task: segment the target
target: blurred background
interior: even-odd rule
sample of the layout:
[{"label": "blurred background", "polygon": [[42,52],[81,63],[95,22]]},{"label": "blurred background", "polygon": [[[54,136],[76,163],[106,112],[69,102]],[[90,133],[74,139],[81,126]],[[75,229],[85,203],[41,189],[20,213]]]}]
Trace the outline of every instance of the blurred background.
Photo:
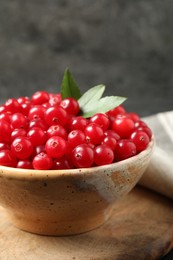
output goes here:
[{"label": "blurred background", "polygon": [[128,100],[124,104],[129,111],[137,111],[142,117],[159,112],[173,109],[173,35],[172,31],[173,25],[173,2],[169,0],[98,0],[94,1],[90,0],[36,0],[25,1],[21,0],[0,0],[0,102],[3,103],[8,97],[31,96],[36,90],[47,90],[53,92],[58,92],[65,68],[68,67],[76,79],[82,91],[86,91],[90,87],[102,83],[107,85],[105,95],[116,95],[127,96]]}]

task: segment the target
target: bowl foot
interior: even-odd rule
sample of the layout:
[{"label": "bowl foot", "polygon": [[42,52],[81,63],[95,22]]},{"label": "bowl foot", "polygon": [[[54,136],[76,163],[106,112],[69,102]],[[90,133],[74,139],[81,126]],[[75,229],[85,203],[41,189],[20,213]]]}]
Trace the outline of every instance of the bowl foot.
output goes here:
[{"label": "bowl foot", "polygon": [[100,226],[106,222],[109,218],[111,216],[112,210],[113,209],[109,209],[108,211],[88,219],[72,220],[65,221],[65,220],[61,221],[57,220],[51,220],[49,219],[46,221],[38,217],[37,219],[28,219],[27,220],[25,216],[19,216],[15,214],[11,214],[8,216],[11,223],[18,228],[24,231],[41,235],[58,236],[74,235],[90,231]]}]

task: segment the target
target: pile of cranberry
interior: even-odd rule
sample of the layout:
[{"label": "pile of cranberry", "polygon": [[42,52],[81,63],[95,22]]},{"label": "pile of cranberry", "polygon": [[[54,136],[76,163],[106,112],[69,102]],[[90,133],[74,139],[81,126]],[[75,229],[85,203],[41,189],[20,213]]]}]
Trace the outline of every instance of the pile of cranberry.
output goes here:
[{"label": "pile of cranberry", "polygon": [[80,113],[80,108],[78,102],[73,98],[62,99],[60,94],[54,94],[43,91],[39,91],[33,94],[31,98],[25,97],[20,97],[17,99],[12,98],[6,101],[0,108],[0,165],[19,168],[44,170],[55,169],[61,169],[84,168],[109,164],[126,159],[135,155],[146,149],[152,137],[152,133],[149,127],[140,118],[136,113],[127,113],[123,106],[119,106],[105,113],[98,113],[89,118],[84,118]]}]

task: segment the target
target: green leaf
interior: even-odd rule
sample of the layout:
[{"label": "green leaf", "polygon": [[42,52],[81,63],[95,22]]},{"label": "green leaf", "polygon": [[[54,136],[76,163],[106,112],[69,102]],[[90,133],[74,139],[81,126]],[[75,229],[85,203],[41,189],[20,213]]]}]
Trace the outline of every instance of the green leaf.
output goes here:
[{"label": "green leaf", "polygon": [[71,97],[76,99],[77,101],[81,96],[80,90],[75,80],[70,72],[68,68],[67,68],[64,73],[63,79],[61,85],[61,93],[62,99],[68,98]]},{"label": "green leaf", "polygon": [[86,107],[81,107],[82,113],[83,113],[82,116],[86,118],[90,117],[97,113],[105,113],[110,110],[118,106],[124,102],[127,98],[126,97],[114,96],[108,96],[100,99],[96,102],[93,101],[89,103],[91,104],[84,106]]},{"label": "green leaf", "polygon": [[102,84],[96,86],[91,88],[87,91],[80,97],[78,101],[80,108],[84,110],[86,108],[84,107],[89,107],[92,102],[95,102],[100,99],[103,94],[104,90],[105,90],[105,86]]}]

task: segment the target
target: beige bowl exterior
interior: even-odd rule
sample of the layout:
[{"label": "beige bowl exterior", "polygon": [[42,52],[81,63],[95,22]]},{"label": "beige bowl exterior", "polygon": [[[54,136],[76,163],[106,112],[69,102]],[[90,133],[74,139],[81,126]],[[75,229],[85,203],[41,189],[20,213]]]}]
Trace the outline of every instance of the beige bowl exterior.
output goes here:
[{"label": "beige bowl exterior", "polygon": [[58,170],[44,170],[46,171],[20,169],[0,166],[0,205],[6,209],[9,218],[14,225],[21,229],[34,233],[46,235],[65,235],[81,233],[91,230],[101,225],[110,217],[116,200],[125,195],[134,187],[141,177],[149,163],[152,153],[154,141],[151,141],[147,149],[136,156],[123,161],[104,166],[90,168],[86,169]]}]

